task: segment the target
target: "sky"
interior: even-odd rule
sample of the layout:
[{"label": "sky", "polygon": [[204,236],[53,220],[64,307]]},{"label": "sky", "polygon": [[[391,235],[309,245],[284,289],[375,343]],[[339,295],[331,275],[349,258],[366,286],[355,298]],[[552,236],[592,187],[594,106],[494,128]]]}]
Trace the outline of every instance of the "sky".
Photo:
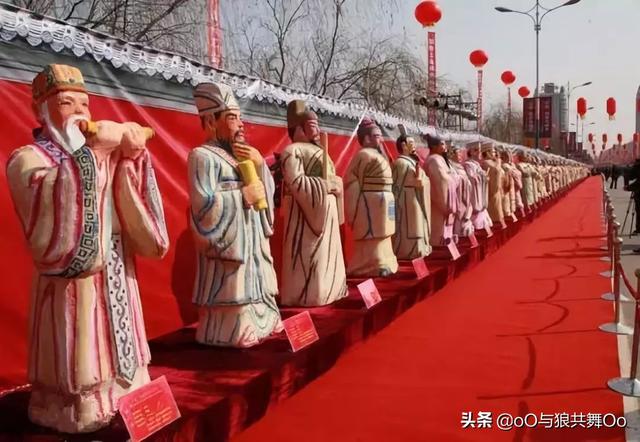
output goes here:
[{"label": "sky", "polygon": [[[600,141],[602,133],[607,132],[610,142],[621,132],[626,142],[630,140],[635,129],[635,98],[640,82],[640,0],[582,0],[580,3],[553,11],[543,19],[540,37],[540,85],[551,82],[561,85],[576,85],[591,81],[592,85],[574,90],[570,99],[570,122],[576,122],[576,99],[583,96],[594,109],[588,112],[584,124],[595,122],[584,133],[593,132]],[[532,21],[524,15],[497,12],[493,7],[502,6],[515,10],[526,11],[535,4],[535,0],[437,0],[444,14],[435,28],[437,43],[437,75],[443,75],[472,91],[477,91],[475,70],[468,60],[469,53],[475,49],[483,49],[490,59],[484,69],[484,89],[485,113],[492,101],[507,100],[506,88],[499,79],[503,70],[512,70],[517,79],[512,92],[515,106],[522,104],[516,89],[523,84],[533,91],[535,84],[535,34]],[[414,20],[414,9],[420,0],[400,0],[401,13],[394,17],[394,27],[401,27],[412,49],[426,54],[426,31]],[[616,120],[610,121],[606,112],[606,99],[613,96],[617,102]],[[543,6],[550,8],[560,5],[567,0],[540,0]]]}]

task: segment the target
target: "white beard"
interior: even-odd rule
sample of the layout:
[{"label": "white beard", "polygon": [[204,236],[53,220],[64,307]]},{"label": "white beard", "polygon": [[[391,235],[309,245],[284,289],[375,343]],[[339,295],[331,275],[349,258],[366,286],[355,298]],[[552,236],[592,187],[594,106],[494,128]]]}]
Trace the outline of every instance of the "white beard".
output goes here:
[{"label": "white beard", "polygon": [[86,144],[86,139],[76,123],[79,121],[88,121],[86,117],[81,115],[73,115],[66,120],[62,129],[58,128],[51,120],[46,102],[41,105],[40,114],[46,126],[50,136],[54,142],[55,142],[68,152],[72,154]]}]

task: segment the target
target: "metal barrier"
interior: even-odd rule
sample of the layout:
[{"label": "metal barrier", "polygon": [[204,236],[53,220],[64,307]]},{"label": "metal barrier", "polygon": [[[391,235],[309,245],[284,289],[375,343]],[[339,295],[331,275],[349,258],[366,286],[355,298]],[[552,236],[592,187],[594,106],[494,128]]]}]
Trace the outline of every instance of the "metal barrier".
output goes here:
[{"label": "metal barrier", "polygon": [[614,251],[613,280],[613,292],[603,295],[603,299],[609,300],[612,295],[614,303],[615,318],[614,322],[605,323],[599,326],[599,329],[605,332],[619,334],[629,334],[633,333],[633,329],[621,323],[621,303],[630,301],[630,299],[620,293],[620,286],[621,274],[623,271],[620,261],[620,249],[623,242],[621,238],[617,237],[613,241],[614,246],[613,251]]},{"label": "metal barrier", "polygon": [[[601,296],[604,300],[614,301],[615,321],[599,326],[600,330],[610,333],[625,335],[632,335],[631,365],[628,377],[619,377],[610,379],[607,384],[610,389],[626,396],[640,397],[640,381],[638,377],[640,344],[640,269],[635,270],[636,284],[635,289],[628,279],[620,262],[620,253],[623,240],[619,237],[620,225],[616,220],[613,204],[605,188],[603,198],[604,220],[607,237],[607,246],[602,248],[607,250],[608,256],[601,260],[611,262],[610,270],[600,274],[611,279],[612,291]],[[635,302],[633,327],[622,324],[621,314],[622,302]],[[631,299],[621,293],[621,280],[632,297]]]},{"label": "metal barrier", "polygon": [[[627,396],[640,397],[640,381],[638,378],[638,362],[640,339],[640,299],[638,294],[640,290],[640,268],[634,272],[637,279],[636,291],[631,288],[630,292],[635,300],[634,331],[633,329],[632,348],[630,373],[628,377],[619,377],[610,379],[607,383],[608,387],[612,390]],[[625,283],[629,282],[625,277]]]}]

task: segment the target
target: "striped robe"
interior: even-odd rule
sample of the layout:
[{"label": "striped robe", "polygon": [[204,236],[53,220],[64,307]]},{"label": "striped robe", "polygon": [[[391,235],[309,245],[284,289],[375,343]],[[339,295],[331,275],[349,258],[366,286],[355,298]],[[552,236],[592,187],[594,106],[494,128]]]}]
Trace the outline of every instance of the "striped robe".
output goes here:
[{"label": "striped robe", "polygon": [[149,381],[147,369],[150,359],[135,271],[134,255],[161,258],[169,247],[161,200],[149,154],[145,151],[136,160],[121,158],[117,151],[100,162],[87,146],[70,154],[49,140],[39,137],[35,143],[15,150],[6,166],[9,188],[36,267],[31,303],[30,328],[29,379],[33,386],[29,407],[30,419],[36,423],[70,433],[91,431],[107,424],[116,412],[118,397]]},{"label": "striped robe", "polygon": [[247,347],[255,345],[275,331],[281,331],[280,315],[275,300],[277,289],[276,277],[268,238],[273,234],[273,201],[274,183],[266,163],[258,173],[265,187],[269,209],[257,211],[250,207],[245,207],[241,189],[243,185],[236,160],[228,151],[215,144],[207,144],[191,150],[188,159],[188,173],[190,188],[190,224],[197,251],[196,275],[193,293],[193,302],[199,306],[199,320],[196,332],[196,341],[209,345],[237,347]]},{"label": "striped robe", "polygon": [[[395,233],[393,237],[393,249],[397,259],[408,260],[428,256],[432,250],[430,243],[431,220],[430,184],[428,178],[416,159],[406,155],[401,155],[394,161],[392,174],[393,180],[393,191],[396,204],[396,214]],[[422,187],[416,187],[418,177],[422,183]]]},{"label": "striped robe", "polygon": [[388,160],[378,149],[365,147],[360,150],[352,159],[345,174],[345,211],[346,219],[352,230],[354,241],[354,252],[349,261],[347,268],[347,274],[351,276],[387,276],[397,271],[398,263],[393,251],[391,238],[395,231],[395,202],[392,190],[392,172]]},{"label": "striped robe", "polygon": [[431,216],[432,226],[430,242],[432,246],[437,247],[446,246],[453,237],[453,229],[456,214],[458,210],[457,203],[457,174],[448,164],[444,157],[438,154],[431,154],[427,159],[425,167],[428,178],[429,177],[431,188]]},{"label": "striped robe", "polygon": [[458,198],[458,208],[454,225],[454,235],[458,237],[470,237],[474,232],[474,227],[471,219],[473,214],[472,193],[473,192],[471,182],[464,167],[464,165],[452,160],[451,165],[458,178],[457,196]]},{"label": "striped robe", "polygon": [[[308,306],[319,306],[328,304],[347,296],[346,275],[339,226],[338,205],[342,205],[342,199],[328,193],[327,181],[322,178],[323,162],[323,149],[310,143],[294,143],[283,151],[281,159],[285,189],[282,211],[285,220],[283,244],[283,279],[281,283],[281,299],[283,305]],[[329,175],[335,175],[334,166],[329,157]]]},{"label": "striped robe", "polygon": [[487,210],[488,196],[488,178],[487,174],[476,160],[470,159],[464,163],[464,167],[471,184],[471,200],[473,209],[472,214],[472,220],[475,230],[480,230],[490,228],[493,224]]}]

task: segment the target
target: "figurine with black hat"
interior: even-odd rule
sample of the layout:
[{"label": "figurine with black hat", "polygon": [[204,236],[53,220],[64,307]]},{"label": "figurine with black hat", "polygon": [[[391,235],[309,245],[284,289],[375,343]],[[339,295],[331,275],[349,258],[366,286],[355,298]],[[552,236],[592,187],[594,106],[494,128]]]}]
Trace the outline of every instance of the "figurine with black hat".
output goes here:
[{"label": "figurine with black hat", "polygon": [[300,99],[289,102],[287,112],[288,132],[292,143],[284,149],[280,158],[284,184],[283,208],[284,220],[283,254],[281,289],[281,304],[293,306],[318,306],[330,304],[348,295],[340,232],[340,215],[343,204],[343,187],[341,178],[337,175],[320,131],[317,115]]}]

